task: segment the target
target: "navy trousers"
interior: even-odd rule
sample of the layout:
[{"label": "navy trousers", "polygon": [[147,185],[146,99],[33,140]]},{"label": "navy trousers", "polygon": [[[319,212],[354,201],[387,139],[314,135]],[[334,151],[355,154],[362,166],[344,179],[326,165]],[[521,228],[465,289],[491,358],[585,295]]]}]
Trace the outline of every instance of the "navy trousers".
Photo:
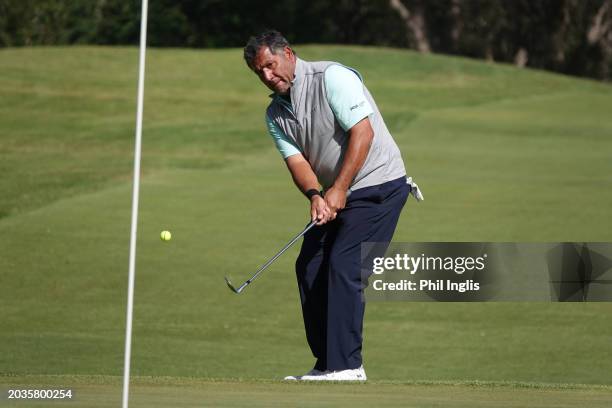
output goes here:
[{"label": "navy trousers", "polygon": [[365,307],[362,297],[364,286],[362,282],[360,260],[362,242],[386,242],[391,241],[401,211],[407,199],[410,189],[405,177],[379,185],[356,190],[349,196],[345,209],[341,210],[335,220],[312,229],[305,235],[301,250],[296,262],[296,270],[306,334],[308,343],[316,360],[315,368],[319,370],[341,370],[358,368],[362,363],[362,336]]}]

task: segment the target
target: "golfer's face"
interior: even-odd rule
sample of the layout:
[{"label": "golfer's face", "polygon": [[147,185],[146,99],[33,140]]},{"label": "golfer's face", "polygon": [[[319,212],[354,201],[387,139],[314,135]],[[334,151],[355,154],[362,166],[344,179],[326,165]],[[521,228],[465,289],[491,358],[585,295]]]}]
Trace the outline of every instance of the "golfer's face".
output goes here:
[{"label": "golfer's face", "polygon": [[295,57],[291,49],[287,47],[281,52],[273,54],[267,46],[259,50],[253,63],[253,70],[267,87],[278,94],[287,94],[291,86],[291,82],[294,78],[295,64]]}]

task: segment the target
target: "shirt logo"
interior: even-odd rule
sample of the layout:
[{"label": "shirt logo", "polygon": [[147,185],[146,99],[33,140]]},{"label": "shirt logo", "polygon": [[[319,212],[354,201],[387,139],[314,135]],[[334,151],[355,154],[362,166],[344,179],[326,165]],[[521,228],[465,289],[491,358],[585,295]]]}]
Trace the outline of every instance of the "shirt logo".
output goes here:
[{"label": "shirt logo", "polygon": [[359,103],[350,107],[350,111],[352,111],[360,107],[363,107],[365,103],[365,101],[363,101]]}]

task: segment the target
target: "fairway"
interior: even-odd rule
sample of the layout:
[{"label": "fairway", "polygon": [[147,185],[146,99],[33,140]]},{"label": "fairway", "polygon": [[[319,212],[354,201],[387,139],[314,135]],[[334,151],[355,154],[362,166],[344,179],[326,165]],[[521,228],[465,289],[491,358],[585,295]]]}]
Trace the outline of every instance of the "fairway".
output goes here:
[{"label": "fairway", "polygon": [[[397,383],[375,381],[357,385],[351,384],[291,383],[214,379],[172,378],[168,377],[154,378],[135,377],[133,381],[130,406],[141,407],[242,407],[246,406],[259,407],[367,407],[443,407],[458,408],[481,407],[516,407],[559,408],[581,406],[608,408],[612,401],[612,391],[610,387],[577,385],[522,383]],[[83,408],[97,408],[114,407],[120,404],[120,378],[83,376],[79,377],[68,376],[40,377],[19,379],[28,383],[42,384],[41,388],[74,384],[74,395],[72,401],[53,401],[53,407],[70,407],[76,404]],[[12,407],[40,407],[44,403],[39,401],[26,403],[21,401],[7,404]],[[5,386],[7,380],[0,377],[0,387]],[[6,389],[17,380],[11,377]]]},{"label": "fairway", "polygon": [[[364,385],[326,384],[284,384],[278,379],[310,369],[313,362],[304,337],[293,265],[298,248],[292,248],[240,297],[226,289],[224,274],[241,283],[307,223],[308,210],[267,135],[263,118],[268,92],[243,65],[240,50],[151,50],[148,58],[143,137],[143,159],[132,360],[134,406],[285,406],[604,407],[612,404],[612,306],[608,303],[370,303],[366,309],[364,359],[370,381]],[[53,406],[107,407],[119,405],[123,357],[137,68],[137,49],[96,47],[50,48],[0,49],[0,311],[0,387],[59,383],[76,389],[81,402]],[[308,60],[335,59],[360,70],[401,150],[408,170],[424,191],[425,202],[409,200],[401,217],[394,241],[492,241],[553,242],[612,241],[612,116],[612,87],[607,84],[463,59],[368,47],[296,46],[299,56]],[[172,231],[172,241],[160,241],[161,230]],[[13,406],[42,406],[20,402]]]}]

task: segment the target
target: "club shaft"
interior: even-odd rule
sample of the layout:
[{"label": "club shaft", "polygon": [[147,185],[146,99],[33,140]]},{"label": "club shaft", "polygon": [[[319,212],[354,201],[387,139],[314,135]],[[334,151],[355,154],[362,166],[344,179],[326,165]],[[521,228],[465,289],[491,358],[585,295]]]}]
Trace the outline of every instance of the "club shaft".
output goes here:
[{"label": "club shaft", "polygon": [[288,243],[275,255],[268,261],[258,269],[256,273],[241,286],[238,290],[242,290],[245,286],[249,284],[254,280],[270,265],[288,249],[298,240],[312,228],[316,225],[316,221],[312,221],[305,229],[296,236]]}]

